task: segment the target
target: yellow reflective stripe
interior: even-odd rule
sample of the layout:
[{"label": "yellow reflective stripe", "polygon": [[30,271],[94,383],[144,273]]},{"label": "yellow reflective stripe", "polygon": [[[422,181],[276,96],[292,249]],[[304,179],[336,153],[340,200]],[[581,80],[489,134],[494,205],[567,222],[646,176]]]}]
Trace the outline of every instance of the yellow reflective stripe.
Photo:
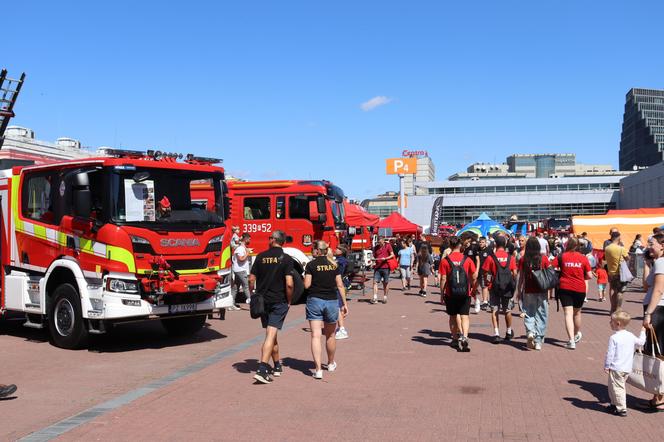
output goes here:
[{"label": "yellow reflective stripe", "polygon": [[67,244],[67,236],[65,233],[58,231],[57,234],[57,243],[62,246],[66,246]]},{"label": "yellow reflective stripe", "polygon": [[14,175],[12,178],[12,190],[11,188],[12,201],[11,206],[13,214],[14,225],[16,230],[23,231],[24,227],[22,222],[19,217],[18,204],[19,185],[19,181],[20,175]]},{"label": "yellow reflective stripe", "polygon": [[129,273],[136,273],[136,268],[133,253],[125,249],[115,246],[107,245],[107,250],[106,255],[107,259],[114,261],[119,262],[126,265]]},{"label": "yellow reflective stripe", "polygon": [[83,253],[93,254],[93,247],[94,241],[84,238],[79,238],[80,251],[85,252]]},{"label": "yellow reflective stripe", "polygon": [[229,259],[231,258],[231,247],[229,246],[223,250],[221,258],[221,268],[225,268]]},{"label": "yellow reflective stripe", "polygon": [[47,239],[46,234],[46,228],[42,226],[37,225],[33,225],[34,233],[36,237],[43,239]]}]

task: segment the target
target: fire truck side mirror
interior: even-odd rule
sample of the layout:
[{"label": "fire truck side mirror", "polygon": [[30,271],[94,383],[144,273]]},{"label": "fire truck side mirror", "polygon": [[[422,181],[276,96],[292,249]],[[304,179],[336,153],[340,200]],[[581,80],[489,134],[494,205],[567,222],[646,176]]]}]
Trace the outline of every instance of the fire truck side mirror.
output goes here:
[{"label": "fire truck side mirror", "polygon": [[77,217],[86,219],[90,218],[91,212],[92,197],[89,185],[89,178],[87,173],[80,173],[74,177],[73,186],[73,198],[72,203],[74,216]]},{"label": "fire truck side mirror", "polygon": [[73,194],[73,210],[75,217],[83,218],[87,219],[90,218],[91,212],[91,193],[89,189],[74,189]]}]

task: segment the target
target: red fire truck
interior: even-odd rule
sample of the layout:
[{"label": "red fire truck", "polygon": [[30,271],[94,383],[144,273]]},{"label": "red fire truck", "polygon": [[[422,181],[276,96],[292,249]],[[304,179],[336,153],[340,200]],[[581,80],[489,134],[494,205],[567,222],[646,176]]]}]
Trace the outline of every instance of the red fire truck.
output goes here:
[{"label": "red fire truck", "polygon": [[251,234],[251,246],[255,254],[268,249],[268,238],[273,230],[283,230],[287,235],[285,247],[298,250],[304,254],[310,255],[314,240],[323,240],[329,243],[333,248],[346,239],[346,231],[343,190],[328,181],[308,181],[288,180],[282,181],[228,182],[231,211],[229,223],[240,228],[241,232]]},{"label": "red fire truck", "polygon": [[[200,329],[205,323],[205,315],[215,309],[232,306],[230,291],[230,249],[224,221],[228,209],[223,169],[212,165],[220,160],[190,156],[181,162],[182,155],[129,151],[107,150],[108,157],[38,166],[18,167],[0,172],[1,254],[2,265],[0,311],[24,312],[27,318],[26,326],[49,329],[54,346],[71,349],[85,346],[89,335],[103,333],[115,323],[159,318],[170,334],[190,334]],[[203,201],[195,200],[192,188],[203,183],[214,191]]]}]

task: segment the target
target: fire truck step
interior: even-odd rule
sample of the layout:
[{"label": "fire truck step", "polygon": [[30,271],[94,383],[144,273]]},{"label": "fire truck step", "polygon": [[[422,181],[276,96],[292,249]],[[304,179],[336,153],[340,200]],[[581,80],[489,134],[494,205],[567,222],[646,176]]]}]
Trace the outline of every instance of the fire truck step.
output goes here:
[{"label": "fire truck step", "polygon": [[41,323],[42,317],[38,315],[32,315],[28,314],[27,316],[26,314],[26,321],[23,325],[28,328],[38,329],[42,329],[44,328],[44,324],[42,321]]}]

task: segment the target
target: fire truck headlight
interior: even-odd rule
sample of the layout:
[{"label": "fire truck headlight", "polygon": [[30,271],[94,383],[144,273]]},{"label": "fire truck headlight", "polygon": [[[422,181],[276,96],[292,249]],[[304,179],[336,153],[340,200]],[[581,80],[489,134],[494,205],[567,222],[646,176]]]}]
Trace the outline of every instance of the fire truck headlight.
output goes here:
[{"label": "fire truck headlight", "polygon": [[219,235],[210,239],[206,248],[205,253],[216,252],[217,252],[221,251],[222,247],[223,235]]},{"label": "fire truck headlight", "polygon": [[231,276],[230,272],[227,271],[229,270],[221,270],[217,272],[218,276],[220,277],[219,286],[222,287],[229,285],[231,281]]},{"label": "fire truck headlight", "polygon": [[106,289],[111,292],[119,293],[138,294],[139,292],[138,281],[133,281],[120,279],[108,278],[107,280]]}]

